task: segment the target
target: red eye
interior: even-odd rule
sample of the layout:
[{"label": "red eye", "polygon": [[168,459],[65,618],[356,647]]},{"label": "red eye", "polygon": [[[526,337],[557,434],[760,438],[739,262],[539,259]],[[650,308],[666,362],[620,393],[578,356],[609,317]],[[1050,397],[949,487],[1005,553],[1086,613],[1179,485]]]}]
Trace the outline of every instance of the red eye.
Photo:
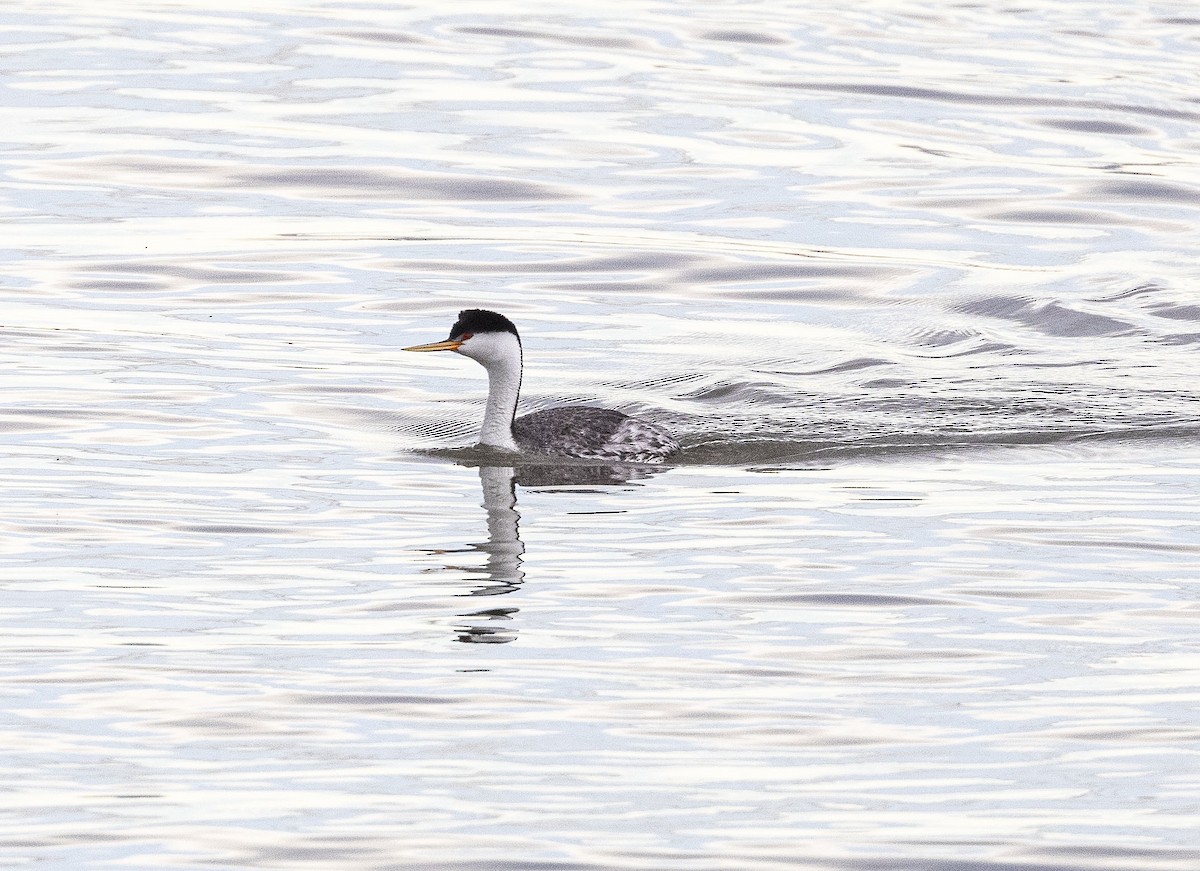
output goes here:
[{"label": "red eye", "polygon": [[465,341],[471,339],[474,335],[471,333],[463,333],[459,338],[460,341]]}]

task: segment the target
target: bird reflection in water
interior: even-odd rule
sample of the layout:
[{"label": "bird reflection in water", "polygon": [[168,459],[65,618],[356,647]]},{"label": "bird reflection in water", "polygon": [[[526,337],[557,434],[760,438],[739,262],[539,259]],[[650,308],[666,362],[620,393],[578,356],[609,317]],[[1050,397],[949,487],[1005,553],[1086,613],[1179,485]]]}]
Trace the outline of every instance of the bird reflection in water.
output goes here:
[{"label": "bird reflection in water", "polygon": [[[524,547],[519,534],[519,515],[516,509],[515,469],[511,467],[479,466],[479,472],[487,519],[488,541],[471,545],[471,549],[486,553],[483,584],[465,595],[476,596],[497,596],[512,593],[523,583],[522,559]],[[467,643],[506,643],[515,640],[516,630],[504,625],[519,610],[514,607],[495,607],[460,615],[472,619],[471,623],[457,627],[457,640]]]},{"label": "bird reflection in water", "polygon": [[[486,554],[480,585],[464,595],[474,597],[507,595],[516,592],[525,581],[522,560],[525,550],[519,531],[520,516],[517,510],[516,484],[526,487],[579,487],[620,485],[655,474],[663,468],[634,465],[583,464],[521,465],[510,466],[484,465],[459,459],[461,465],[478,466],[487,519],[488,541],[469,545],[469,550]],[[470,621],[456,626],[456,637],[459,642],[501,644],[516,641],[517,629],[512,623],[519,610],[516,606],[487,608],[458,615]]]}]

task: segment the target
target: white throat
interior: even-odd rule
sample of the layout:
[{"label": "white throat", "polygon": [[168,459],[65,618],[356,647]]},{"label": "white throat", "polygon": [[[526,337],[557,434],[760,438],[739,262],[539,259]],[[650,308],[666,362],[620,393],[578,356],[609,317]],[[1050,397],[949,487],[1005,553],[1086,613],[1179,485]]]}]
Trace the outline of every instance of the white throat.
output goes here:
[{"label": "white throat", "polygon": [[522,349],[517,337],[507,332],[477,334],[463,344],[457,352],[478,361],[488,372],[489,392],[479,439],[479,444],[516,452],[518,448],[511,429],[518,401],[522,372]]}]

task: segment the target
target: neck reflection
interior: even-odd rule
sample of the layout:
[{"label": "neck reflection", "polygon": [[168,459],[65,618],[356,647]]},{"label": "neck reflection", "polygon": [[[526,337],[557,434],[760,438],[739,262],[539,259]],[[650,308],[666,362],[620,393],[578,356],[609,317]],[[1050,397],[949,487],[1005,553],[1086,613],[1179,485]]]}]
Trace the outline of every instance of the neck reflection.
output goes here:
[{"label": "neck reflection", "polygon": [[[469,545],[470,550],[485,554],[486,558],[478,585],[462,596],[474,597],[510,595],[520,589],[525,579],[522,563],[525,550],[519,531],[520,515],[517,510],[516,484],[531,487],[570,487],[578,494],[580,487],[599,487],[621,485],[656,474],[663,469],[635,465],[590,464],[524,464],[511,466],[478,465],[488,532],[488,541]],[[516,641],[518,631],[514,620],[520,609],[515,606],[496,606],[457,615],[466,621],[455,626],[456,640],[461,642],[500,644]],[[477,465],[470,461],[459,461],[466,465]]]},{"label": "neck reflection", "polygon": [[[483,583],[466,595],[473,596],[497,596],[512,593],[523,583],[524,573],[521,568],[524,549],[519,533],[520,516],[516,509],[515,471],[512,467],[480,466],[479,473],[487,519],[488,540],[470,547],[486,554]],[[516,639],[516,628],[505,626],[519,610],[515,607],[496,607],[459,615],[471,619],[470,623],[457,627],[457,640],[466,643],[508,643]]]}]

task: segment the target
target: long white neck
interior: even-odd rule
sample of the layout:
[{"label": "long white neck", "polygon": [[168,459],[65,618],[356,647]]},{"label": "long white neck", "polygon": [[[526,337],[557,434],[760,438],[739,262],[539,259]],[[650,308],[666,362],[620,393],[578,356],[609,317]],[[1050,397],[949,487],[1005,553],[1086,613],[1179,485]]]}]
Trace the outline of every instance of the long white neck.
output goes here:
[{"label": "long white neck", "polygon": [[480,444],[512,451],[518,451],[513,435],[512,425],[518,401],[522,372],[522,356],[520,346],[515,337],[501,333],[506,352],[478,360],[487,370],[489,382],[489,393],[479,438]]}]

